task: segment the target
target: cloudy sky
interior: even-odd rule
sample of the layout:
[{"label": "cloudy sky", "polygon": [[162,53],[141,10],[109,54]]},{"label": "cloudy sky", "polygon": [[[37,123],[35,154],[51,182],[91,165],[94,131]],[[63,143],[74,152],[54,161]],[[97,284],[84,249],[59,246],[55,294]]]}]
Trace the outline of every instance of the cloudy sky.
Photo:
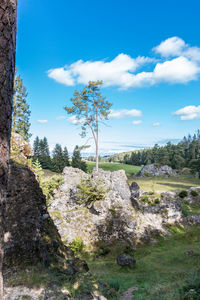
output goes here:
[{"label": "cloudy sky", "polygon": [[[185,1],[187,0],[149,1],[118,0],[112,1],[77,0],[71,1],[61,0],[56,2],[52,0],[20,0],[18,10],[18,25],[17,68],[28,90],[28,100],[31,110],[31,130],[33,134],[32,141],[37,135],[41,138],[46,136],[52,149],[56,143],[60,143],[71,151],[76,144],[85,144],[79,135],[80,127],[75,118],[67,116],[63,107],[70,104],[70,100],[75,89],[81,89],[91,80],[103,80],[102,94],[113,104],[107,126],[102,125],[100,131],[100,152],[105,153],[127,151],[138,148],[151,146],[155,143],[170,140],[176,141],[189,133],[194,133],[200,126],[200,20],[199,16],[200,4],[197,0]],[[89,140],[90,147],[87,151],[94,152],[93,142]]]}]

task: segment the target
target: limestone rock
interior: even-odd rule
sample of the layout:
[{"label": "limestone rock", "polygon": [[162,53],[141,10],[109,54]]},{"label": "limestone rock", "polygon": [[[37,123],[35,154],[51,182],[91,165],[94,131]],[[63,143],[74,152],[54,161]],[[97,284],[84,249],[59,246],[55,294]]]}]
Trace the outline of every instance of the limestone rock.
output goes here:
[{"label": "limestone rock", "polygon": [[13,160],[21,163],[26,164],[28,158],[32,156],[33,156],[33,152],[29,144],[24,140],[22,136],[16,133],[12,133],[11,140],[11,159],[13,159]]},{"label": "limestone rock", "polygon": [[121,254],[117,257],[116,261],[117,259],[117,264],[121,266],[129,266],[127,267],[133,268],[135,266],[136,262],[136,260],[132,257],[129,255],[125,254]]},{"label": "limestone rock", "polygon": [[[179,222],[182,217],[182,214],[180,201],[176,200],[168,194],[162,197],[162,199],[152,205],[142,202],[143,193],[137,184],[133,183],[130,188],[124,170],[112,172],[99,169],[98,174],[95,170],[91,175],[86,174],[82,171],[70,167],[66,167],[63,172],[64,182],[55,194],[54,198],[49,207],[49,212],[53,219],[58,229],[63,241],[67,244],[71,243],[77,236],[81,238],[86,246],[98,244],[99,241],[109,244],[117,240],[122,240],[134,246],[137,242],[148,240],[152,234],[166,233],[165,224]],[[91,178],[92,180],[106,187],[107,192],[104,199],[95,201],[89,209],[83,204],[78,204],[76,198],[77,185],[81,180]]]},{"label": "limestone rock", "polygon": [[172,170],[172,168],[166,165],[160,166],[155,165],[157,164],[151,164],[143,167],[139,173],[137,173],[137,176],[141,177],[156,176],[162,176],[167,177],[172,176],[176,176],[177,174],[176,172]]},{"label": "limestone rock", "polygon": [[62,243],[60,236],[47,210],[45,197],[42,192],[33,172],[27,168],[18,166],[13,163],[10,164],[8,187],[6,217],[5,228],[4,261],[5,269],[8,267],[24,264],[34,264],[41,261],[47,265],[53,265],[67,274],[73,275],[77,272],[87,270],[87,266],[81,261],[74,258],[74,253]]}]

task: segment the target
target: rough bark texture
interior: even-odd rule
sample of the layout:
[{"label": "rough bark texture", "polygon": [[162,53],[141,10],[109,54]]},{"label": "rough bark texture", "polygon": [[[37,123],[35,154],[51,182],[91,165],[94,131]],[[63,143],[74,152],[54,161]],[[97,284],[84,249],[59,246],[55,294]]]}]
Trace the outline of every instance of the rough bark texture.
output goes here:
[{"label": "rough bark texture", "polygon": [[17,0],[0,0],[0,300],[3,296],[2,264],[3,258],[3,245],[4,223],[4,218],[6,195],[7,184],[8,166],[10,139],[11,126],[12,108],[13,88],[15,65],[15,58],[16,36],[16,10]]}]

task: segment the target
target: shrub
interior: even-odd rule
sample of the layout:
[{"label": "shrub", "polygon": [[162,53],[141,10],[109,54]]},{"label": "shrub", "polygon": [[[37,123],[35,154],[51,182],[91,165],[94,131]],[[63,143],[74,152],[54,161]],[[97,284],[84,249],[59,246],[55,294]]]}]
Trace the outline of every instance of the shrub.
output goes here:
[{"label": "shrub", "polygon": [[44,194],[46,197],[46,202],[48,206],[50,202],[53,198],[53,194],[54,190],[58,188],[62,183],[63,185],[63,177],[59,176],[57,176],[50,178],[45,178],[47,179],[42,178],[40,181],[40,185],[42,189]]},{"label": "shrub", "polygon": [[182,203],[181,206],[183,215],[185,216],[189,216],[190,214],[190,210],[189,206],[185,203]]},{"label": "shrub", "polygon": [[184,198],[188,196],[188,192],[185,190],[184,190],[180,192],[179,195],[180,198]]},{"label": "shrub", "polygon": [[113,279],[111,280],[110,280],[109,284],[111,288],[112,288],[117,291],[119,291],[120,287],[120,284],[118,280],[114,279]]},{"label": "shrub", "polygon": [[81,238],[77,236],[76,238],[75,236],[75,238],[69,246],[69,247],[76,255],[82,253],[84,248],[84,244]]},{"label": "shrub", "polygon": [[154,201],[155,204],[159,204],[160,203],[160,199],[158,198],[157,197]]},{"label": "shrub", "polygon": [[145,171],[144,174],[146,177],[149,177],[150,175],[148,171]]},{"label": "shrub", "polygon": [[197,191],[193,190],[189,193],[191,193],[191,196],[195,197],[199,196],[198,195]]},{"label": "shrub", "polygon": [[135,253],[135,251],[131,246],[127,245],[124,250],[123,252],[126,254],[131,256],[134,257]]},{"label": "shrub", "polygon": [[100,246],[99,247],[97,251],[95,251],[95,254],[98,256],[105,256],[110,253],[111,250],[107,247],[106,247],[103,245],[102,245]]},{"label": "shrub", "polygon": [[77,184],[77,189],[76,196],[78,200],[77,202],[80,204],[85,204],[85,206],[90,207],[91,207],[94,202],[97,201],[104,200],[105,198],[105,196],[108,190],[102,185],[102,180],[98,180],[97,182],[90,179],[86,179],[88,180],[82,180],[80,184],[78,186]]}]

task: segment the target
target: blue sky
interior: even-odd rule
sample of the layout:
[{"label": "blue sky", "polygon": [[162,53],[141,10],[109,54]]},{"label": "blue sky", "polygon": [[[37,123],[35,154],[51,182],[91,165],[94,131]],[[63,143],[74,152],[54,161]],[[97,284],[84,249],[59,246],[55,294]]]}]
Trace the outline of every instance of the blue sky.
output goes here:
[{"label": "blue sky", "polygon": [[[150,146],[157,142],[169,139],[179,139],[190,133],[194,133],[200,126],[200,86],[199,82],[200,66],[200,20],[199,16],[200,2],[192,0],[173,1],[123,0],[108,1],[76,0],[72,1],[62,0],[58,1],[48,0],[20,0],[18,4],[18,22],[17,55],[16,65],[19,73],[23,79],[28,91],[28,100],[31,110],[31,131],[33,135],[32,141],[37,135],[41,138],[46,136],[52,149],[56,143],[60,143],[71,151],[77,143],[81,146],[84,142],[79,136],[79,126],[71,123],[62,107],[71,104],[69,100],[76,88],[80,89],[90,80],[102,79],[105,83],[102,92],[113,105],[111,117],[106,128],[102,125],[100,133],[100,149],[102,153],[109,153],[130,150],[143,146]],[[93,152],[94,148],[92,145],[89,151]]]}]

